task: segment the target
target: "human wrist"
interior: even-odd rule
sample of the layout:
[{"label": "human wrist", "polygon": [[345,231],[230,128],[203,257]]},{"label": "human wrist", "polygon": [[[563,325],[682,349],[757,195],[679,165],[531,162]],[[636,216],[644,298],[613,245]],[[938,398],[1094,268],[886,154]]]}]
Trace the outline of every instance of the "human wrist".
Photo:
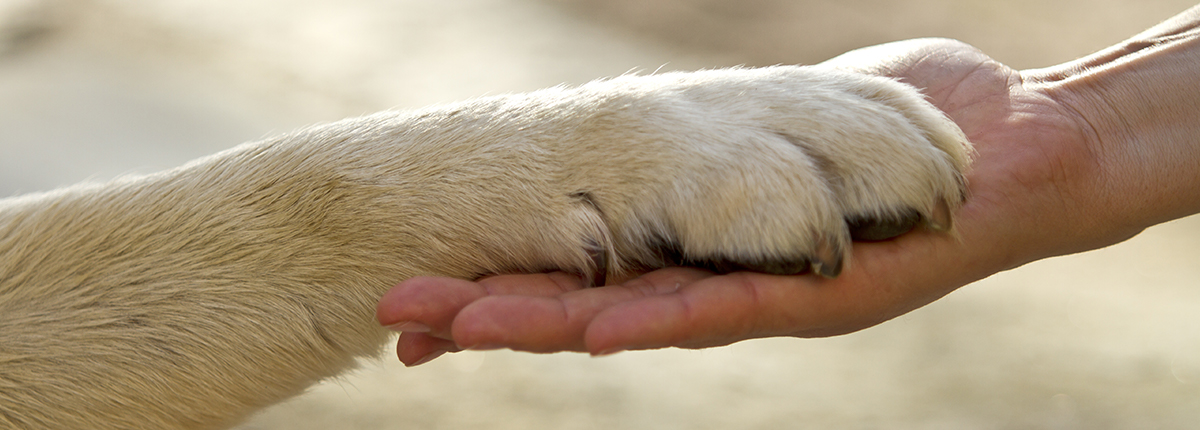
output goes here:
[{"label": "human wrist", "polygon": [[1200,73],[1200,11],[1198,7],[1109,49],[1086,58],[1049,69],[1024,72],[1026,78],[1077,116],[1084,134],[1090,138],[1088,146],[1097,168],[1095,177],[1089,178],[1086,191],[1092,195],[1092,209],[1102,214],[1105,228],[1117,235],[1131,235],[1151,225],[1200,212],[1200,179],[1194,172],[1200,162]]}]

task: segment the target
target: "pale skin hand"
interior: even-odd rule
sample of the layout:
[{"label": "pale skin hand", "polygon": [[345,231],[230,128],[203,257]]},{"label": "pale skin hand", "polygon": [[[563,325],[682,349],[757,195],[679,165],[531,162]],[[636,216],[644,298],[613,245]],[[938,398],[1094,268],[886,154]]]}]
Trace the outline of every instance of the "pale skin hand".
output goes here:
[{"label": "pale skin hand", "polygon": [[930,303],[963,285],[1040,258],[1093,249],[1126,240],[1152,224],[1200,212],[1200,142],[1200,14],[1196,8],[1103,53],[1050,69],[1016,72],[963,43],[937,39],[908,41],[851,52],[824,64],[896,77],[921,89],[967,133],[978,152],[969,178],[970,199],[955,216],[955,236],[918,230],[886,242],[855,244],[850,264],[837,279],[740,273],[718,275],[691,268],[665,268],[616,285],[585,289],[578,278],[563,273],[495,276],[475,282],[443,278],[416,278],[403,282],[384,296],[376,312],[381,323],[403,331],[396,352],[407,365],[421,364],[451,350],[505,348],[534,352],[579,351],[602,354],[625,350],[674,347],[697,348],[725,345],[747,339],[777,336],[816,337],[844,334],[867,328]]}]

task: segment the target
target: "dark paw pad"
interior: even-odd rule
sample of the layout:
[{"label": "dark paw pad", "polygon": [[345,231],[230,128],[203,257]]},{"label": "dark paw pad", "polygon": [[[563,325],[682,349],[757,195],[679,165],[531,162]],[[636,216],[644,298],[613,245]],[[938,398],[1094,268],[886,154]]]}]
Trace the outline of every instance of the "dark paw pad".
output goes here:
[{"label": "dark paw pad", "polygon": [[822,241],[815,255],[807,257],[799,256],[795,258],[733,259],[725,257],[699,258],[684,256],[674,244],[665,244],[659,247],[662,260],[668,265],[695,267],[723,274],[741,271],[748,271],[779,275],[793,275],[812,272],[827,278],[838,277],[843,267],[843,258],[841,250],[827,242]]},{"label": "dark paw pad", "polygon": [[893,218],[873,218],[858,216],[853,216],[846,219],[852,240],[857,241],[880,241],[894,238],[910,231],[923,221],[921,214],[915,210],[910,209]]}]

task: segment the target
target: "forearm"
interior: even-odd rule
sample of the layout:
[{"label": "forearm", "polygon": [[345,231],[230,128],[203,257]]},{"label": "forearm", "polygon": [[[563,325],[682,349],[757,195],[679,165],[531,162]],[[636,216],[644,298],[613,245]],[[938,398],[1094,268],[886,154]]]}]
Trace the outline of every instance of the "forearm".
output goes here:
[{"label": "forearm", "polygon": [[1092,148],[1101,177],[1094,178],[1095,210],[1106,212],[1113,228],[1139,230],[1154,224],[1200,212],[1200,54],[1200,7],[1196,7],[1116,46],[1086,58],[1049,69],[1024,72],[1026,80],[1044,87],[1046,92],[1076,110],[1094,140]]}]

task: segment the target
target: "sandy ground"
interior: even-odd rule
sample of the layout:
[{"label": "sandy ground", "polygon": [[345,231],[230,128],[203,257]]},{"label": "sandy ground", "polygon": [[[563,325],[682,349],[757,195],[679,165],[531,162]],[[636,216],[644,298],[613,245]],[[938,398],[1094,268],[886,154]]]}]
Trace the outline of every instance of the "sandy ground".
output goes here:
[{"label": "sandy ground", "polygon": [[[1021,0],[1006,2],[967,0],[722,1],[634,0],[489,1],[243,0],[238,2],[105,0],[0,0],[0,196],[40,190],[79,181],[161,169],[264,135],[389,107],[411,107],[481,95],[526,90],[640,70],[814,62],[858,46],[918,36],[948,36],[962,39],[1017,67],[1038,67],[1068,60],[1115,42],[1192,5],[1188,0]],[[573,354],[461,353],[409,370],[388,355],[347,377],[317,386],[306,395],[262,412],[242,429],[705,429],[709,428],[1068,429],[1185,429],[1200,421],[1200,219],[1193,217],[1151,228],[1131,241],[1099,251],[1039,262],[980,281],[912,314],[853,335],[821,340],[767,339],[702,351],[670,350],[628,353],[597,359]]]}]

